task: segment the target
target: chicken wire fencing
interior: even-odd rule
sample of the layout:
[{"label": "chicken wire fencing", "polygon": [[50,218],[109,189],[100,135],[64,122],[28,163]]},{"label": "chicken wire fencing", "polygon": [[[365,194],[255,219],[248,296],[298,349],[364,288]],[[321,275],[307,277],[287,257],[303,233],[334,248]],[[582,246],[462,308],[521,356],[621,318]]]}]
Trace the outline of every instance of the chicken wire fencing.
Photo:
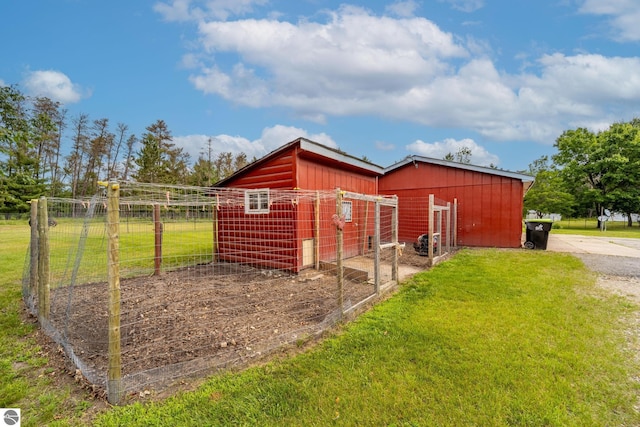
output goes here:
[{"label": "chicken wire fencing", "polygon": [[380,296],[398,282],[398,257],[404,245],[398,242],[397,198],[332,191],[209,188],[109,182],[90,200],[43,198],[32,201],[30,246],[23,281],[23,299],[46,333],[58,343],[89,382],[105,392],[110,403],[119,403],[123,396],[153,389],[159,390],[182,378],[248,364],[283,346],[302,345]]},{"label": "chicken wire fencing", "polygon": [[457,247],[457,198],[451,202],[440,199],[431,194],[427,197],[401,197],[399,204],[399,208],[402,213],[399,225],[399,240],[412,241],[413,248],[419,255],[428,259],[427,265],[431,266],[444,259]]}]

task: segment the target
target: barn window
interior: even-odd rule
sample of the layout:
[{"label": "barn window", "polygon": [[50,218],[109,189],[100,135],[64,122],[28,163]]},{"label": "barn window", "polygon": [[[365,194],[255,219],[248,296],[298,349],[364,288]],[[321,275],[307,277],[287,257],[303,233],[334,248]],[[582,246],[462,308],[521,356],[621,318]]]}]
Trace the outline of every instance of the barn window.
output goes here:
[{"label": "barn window", "polygon": [[342,212],[344,216],[345,220],[345,222],[352,222],[352,201],[343,201],[342,204]]},{"label": "barn window", "polygon": [[262,214],[269,213],[269,189],[261,189],[259,190],[247,190],[245,193],[245,214]]}]

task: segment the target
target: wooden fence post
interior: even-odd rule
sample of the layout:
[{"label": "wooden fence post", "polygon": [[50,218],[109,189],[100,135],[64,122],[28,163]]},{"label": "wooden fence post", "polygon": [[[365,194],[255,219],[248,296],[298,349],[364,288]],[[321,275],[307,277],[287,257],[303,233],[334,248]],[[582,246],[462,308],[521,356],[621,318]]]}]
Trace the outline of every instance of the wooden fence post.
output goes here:
[{"label": "wooden fence post", "polygon": [[457,249],[457,238],[458,210],[458,203],[457,198],[454,198],[453,211],[453,226],[452,224],[453,231],[452,236],[453,234],[453,247]]},{"label": "wooden fence post", "polygon": [[50,258],[49,235],[47,201],[46,197],[41,197],[38,204],[38,217],[37,221],[38,235],[38,317],[41,322],[49,320],[50,312]]},{"label": "wooden fence post", "polygon": [[362,255],[366,254],[368,249],[368,242],[367,235],[368,231],[367,229],[368,225],[368,221],[369,205],[370,201],[365,199],[364,204],[365,202],[364,224],[362,236]]},{"label": "wooden fence post", "polygon": [[154,264],[154,275],[160,275],[161,271],[162,255],[162,235],[163,231],[162,226],[160,215],[160,204],[155,204],[153,213],[154,229],[154,239],[155,243]]},{"label": "wooden fence post", "polygon": [[108,366],[108,372],[107,399],[112,404],[119,403],[122,393],[122,379],[120,310],[121,304],[119,262],[120,255],[119,244],[119,184],[111,181],[108,186],[107,197],[108,201],[107,210],[108,252],[109,317]]},{"label": "wooden fence post", "polygon": [[342,319],[344,312],[344,279],[343,256],[343,239],[344,241],[343,230],[343,209],[342,205],[343,197],[342,191],[338,188],[336,198],[336,214],[337,218],[335,222],[336,228],[337,261],[336,263],[337,269],[336,273],[337,277],[338,291],[338,306],[340,310],[340,319]]},{"label": "wooden fence post", "polygon": [[[38,266],[39,262],[38,257],[39,250],[38,231],[38,199],[31,200],[30,225],[30,278],[29,282],[28,295],[23,295],[23,299],[26,296],[32,304],[38,294]],[[31,306],[32,310],[35,307]]]},{"label": "wooden fence post", "polygon": [[451,250],[451,218],[452,214],[451,209],[451,203],[447,201],[447,208],[446,213],[447,211],[446,222],[446,251],[448,254]]},{"label": "wooden fence post", "polygon": [[215,263],[218,261],[218,253],[219,231],[218,215],[219,205],[219,197],[217,193],[215,196],[216,201],[213,207],[212,217],[213,225],[212,223],[213,229],[213,235],[212,262]]},{"label": "wooden fence post", "polygon": [[395,203],[392,207],[391,226],[391,241],[395,244],[394,251],[392,258],[392,280],[399,284],[399,254],[400,248],[398,240],[399,235],[398,226],[398,204],[397,197],[395,197]]},{"label": "wooden fence post", "polygon": [[320,269],[320,205],[321,207],[320,199],[320,195],[319,191],[316,191],[316,196],[314,204],[314,259],[315,269],[318,270]]},{"label": "wooden fence post", "polygon": [[380,242],[380,229],[381,223],[380,200],[375,200],[374,217],[374,283],[374,287],[376,295],[379,295],[380,291],[380,259],[381,255]]},{"label": "wooden fence post", "polygon": [[434,233],[435,229],[434,224],[435,218],[434,209],[435,199],[433,194],[429,195],[428,220],[428,258],[431,266],[433,265],[434,253]]}]

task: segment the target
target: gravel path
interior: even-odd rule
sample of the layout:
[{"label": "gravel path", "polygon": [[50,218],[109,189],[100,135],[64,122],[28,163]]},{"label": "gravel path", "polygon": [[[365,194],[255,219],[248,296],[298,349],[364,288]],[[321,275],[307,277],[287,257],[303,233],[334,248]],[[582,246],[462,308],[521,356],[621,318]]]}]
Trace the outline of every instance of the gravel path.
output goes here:
[{"label": "gravel path", "polygon": [[580,258],[586,266],[592,270],[607,276],[617,276],[631,278],[640,279],[640,258],[620,256],[583,253],[575,253],[574,256]]},{"label": "gravel path", "polygon": [[601,274],[598,281],[600,286],[618,294],[623,295],[640,304],[640,239],[616,238],[569,235],[556,234],[552,231],[549,236],[547,250],[552,251],[570,253],[581,259],[588,268]]}]

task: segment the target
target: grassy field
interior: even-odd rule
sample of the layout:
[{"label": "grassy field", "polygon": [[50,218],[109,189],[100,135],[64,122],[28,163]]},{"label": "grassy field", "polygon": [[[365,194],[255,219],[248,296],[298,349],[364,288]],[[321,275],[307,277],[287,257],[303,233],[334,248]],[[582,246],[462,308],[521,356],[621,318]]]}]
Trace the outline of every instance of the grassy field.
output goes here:
[{"label": "grassy field", "polygon": [[194,391],[178,393],[171,398],[106,409],[94,414],[91,397],[75,390],[73,384],[60,387],[34,339],[35,326],[21,317],[20,282],[28,239],[28,227],[0,224],[0,375],[0,407],[22,407],[23,426],[58,426],[91,424],[96,426],[203,425],[327,426],[332,425],[460,426],[545,425],[563,426],[606,425],[639,425],[637,375],[640,368],[630,350],[626,325],[638,308],[623,298],[609,295],[595,287],[595,277],[573,256],[541,251],[507,250],[463,250],[450,260],[407,281],[396,295],[341,329],[321,343],[294,357],[287,357],[237,373],[214,376],[202,382]]},{"label": "grassy field", "polygon": [[21,299],[21,279],[29,236],[29,228],[22,223],[18,224],[0,224],[0,238],[2,242],[0,246],[0,407],[22,407],[24,419],[22,425],[31,426],[41,426],[52,422],[60,415],[72,419],[90,407],[91,403],[84,399],[71,399],[72,391],[69,387],[60,388],[55,380],[53,371],[47,365],[48,361],[37,344],[34,335],[36,328],[33,322],[23,320],[23,313]]},{"label": "grassy field", "polygon": [[633,227],[628,227],[627,222],[611,221],[606,223],[606,230],[603,231],[598,228],[596,219],[572,219],[570,220],[563,220],[554,222],[552,233],[563,234],[575,234],[591,236],[616,237],[625,238],[640,238],[640,225],[634,222]]}]

